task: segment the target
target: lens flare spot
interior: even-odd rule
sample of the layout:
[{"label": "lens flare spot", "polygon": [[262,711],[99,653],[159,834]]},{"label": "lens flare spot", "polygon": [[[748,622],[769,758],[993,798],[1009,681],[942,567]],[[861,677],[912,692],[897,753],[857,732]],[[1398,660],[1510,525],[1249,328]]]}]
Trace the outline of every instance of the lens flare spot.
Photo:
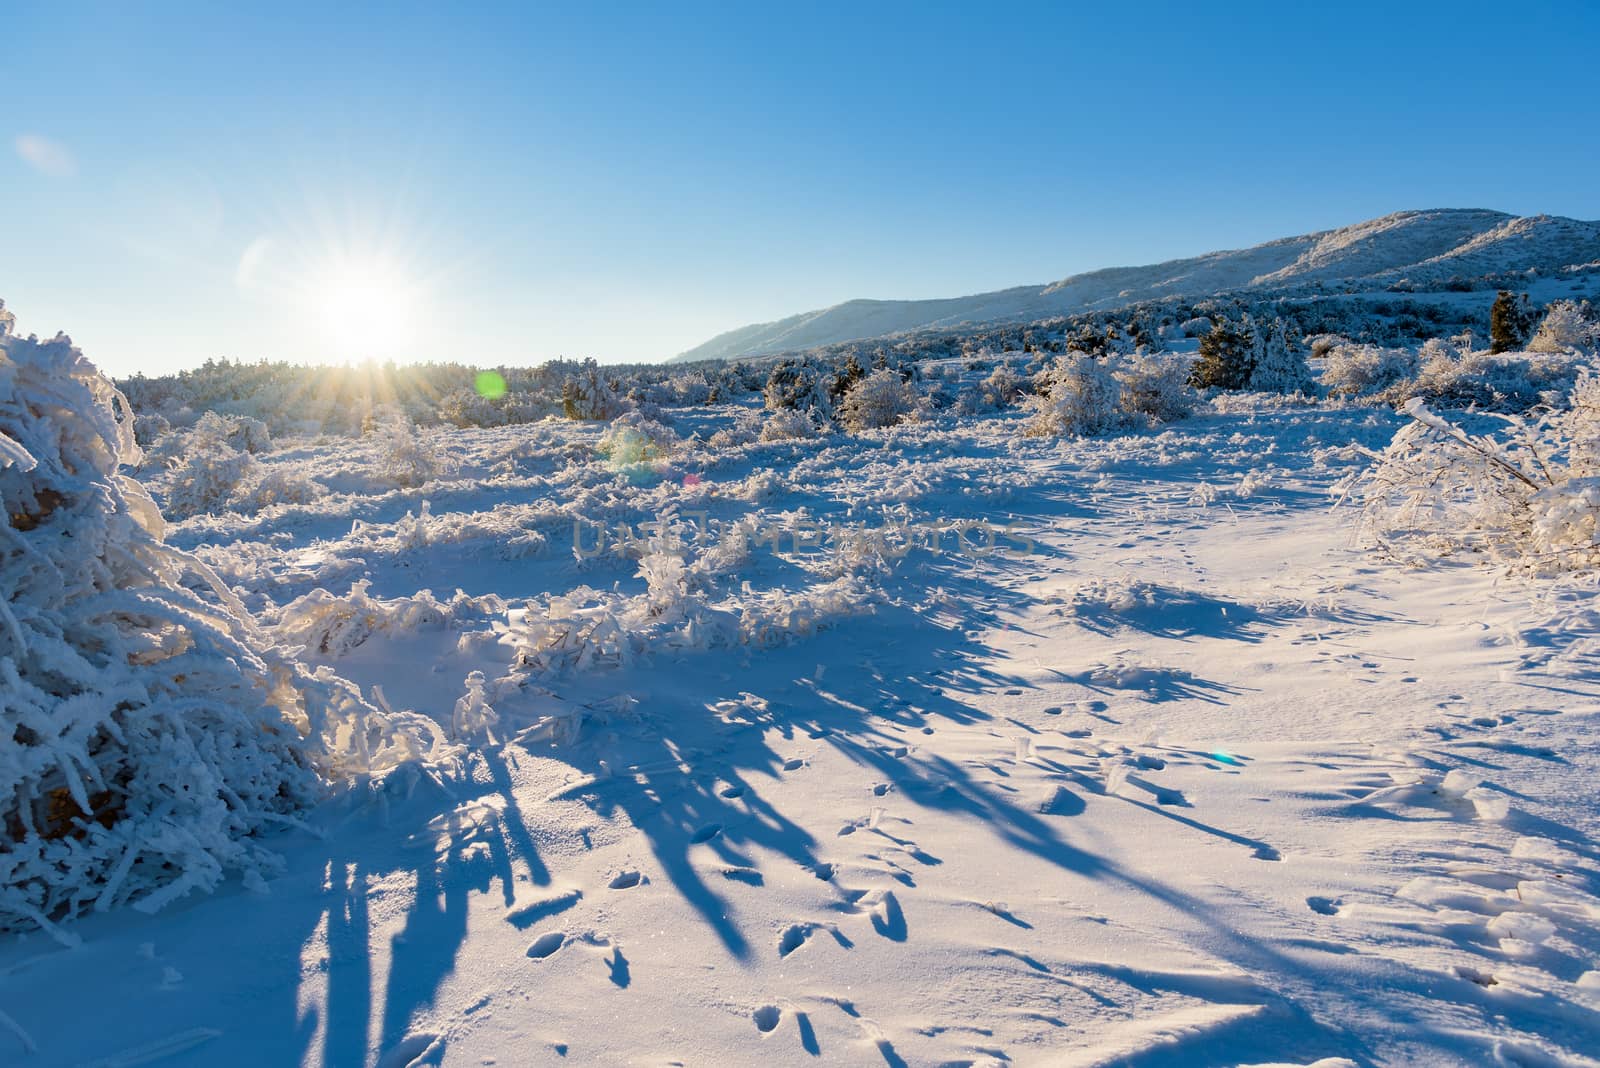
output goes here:
[{"label": "lens flare spot", "polygon": [[480,371],[475,377],[475,390],[482,397],[489,400],[496,400],[506,395],[508,389],[507,384],[503,376],[496,371]]}]

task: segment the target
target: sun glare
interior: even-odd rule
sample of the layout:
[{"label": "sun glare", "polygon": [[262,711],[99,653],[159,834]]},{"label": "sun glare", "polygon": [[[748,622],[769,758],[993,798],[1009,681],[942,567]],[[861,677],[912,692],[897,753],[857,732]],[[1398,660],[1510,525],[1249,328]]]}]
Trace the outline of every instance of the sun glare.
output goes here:
[{"label": "sun glare", "polygon": [[395,265],[376,258],[340,258],[316,273],[310,294],[318,311],[321,333],[337,358],[348,362],[392,357],[409,342],[416,324],[416,311],[420,296],[416,283]]}]

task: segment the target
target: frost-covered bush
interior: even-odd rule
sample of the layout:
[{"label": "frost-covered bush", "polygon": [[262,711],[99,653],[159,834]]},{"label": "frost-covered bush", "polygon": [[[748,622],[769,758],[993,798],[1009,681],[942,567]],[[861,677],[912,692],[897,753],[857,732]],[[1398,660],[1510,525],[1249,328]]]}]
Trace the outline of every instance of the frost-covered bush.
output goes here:
[{"label": "frost-covered bush", "polygon": [[984,403],[992,409],[1002,409],[1011,405],[1025,392],[1026,383],[1010,365],[1001,363],[995,367],[980,386],[980,395]]},{"label": "frost-covered bush", "polygon": [[1392,348],[1338,341],[1327,352],[1320,382],[1331,396],[1355,397],[1372,394],[1413,378],[1418,374],[1420,363],[1418,355],[1409,349]]},{"label": "frost-covered bush", "polygon": [[444,474],[449,468],[433,440],[422,432],[396,408],[387,413],[387,417],[373,428],[370,436],[377,451],[376,464],[378,477],[386,483],[402,488],[420,487]]},{"label": "frost-covered bush", "polygon": [[1399,405],[1418,398],[1440,407],[1473,408],[1512,412],[1524,411],[1552,400],[1558,401],[1574,386],[1586,360],[1575,353],[1510,352],[1497,354],[1479,350],[1458,355],[1448,345],[1424,346],[1424,362],[1416,379],[1399,383],[1382,393],[1386,401]]},{"label": "frost-covered bush", "polygon": [[561,394],[564,414],[568,419],[597,421],[614,419],[628,409],[628,402],[620,396],[593,359],[587,359],[564,381]]},{"label": "frost-covered bush", "polygon": [[765,406],[769,411],[798,410],[805,412],[816,412],[822,419],[832,419],[834,376],[815,365],[796,360],[782,360],[769,373],[763,392]]},{"label": "frost-covered bush", "polygon": [[247,480],[235,493],[228,503],[229,510],[254,514],[272,506],[288,504],[308,504],[327,493],[326,487],[312,477],[301,467],[284,464],[270,466],[257,464],[253,477]]},{"label": "frost-covered bush", "polygon": [[355,581],[346,595],[336,595],[320,587],[282,607],[268,623],[271,636],[284,646],[297,647],[326,657],[342,657],[363,644],[375,634],[400,635],[426,629],[443,629],[462,619],[477,618],[504,610],[504,602],[491,595],[475,599],[458,590],[449,602],[440,601],[427,588],[405,597],[386,600],[369,596],[369,581]]},{"label": "frost-covered bush", "polygon": [[761,428],[759,438],[764,442],[811,439],[817,437],[821,431],[817,420],[810,411],[790,408],[775,410],[768,416]]},{"label": "frost-covered bush", "polygon": [[1158,422],[1168,422],[1189,417],[1199,399],[1189,382],[1192,361],[1186,356],[1142,353],[1124,359],[1117,364],[1113,373],[1120,384],[1119,408],[1127,415],[1145,415]]},{"label": "frost-covered bush", "polygon": [[193,452],[209,452],[220,446],[252,454],[267,452],[272,446],[271,438],[266,424],[260,420],[246,416],[220,414],[209,410],[199,420],[189,434],[189,449]]},{"label": "frost-covered bush", "polygon": [[615,468],[626,468],[663,462],[670,458],[680,445],[680,440],[672,429],[639,411],[621,415],[609,425],[596,446],[596,451]]},{"label": "frost-covered bush", "polygon": [[1061,356],[1042,373],[1039,393],[1024,398],[1024,403],[1032,414],[1024,429],[1026,436],[1080,436],[1097,434],[1121,424],[1123,420],[1121,401],[1122,385],[1107,362],[1079,352],[1070,352]]},{"label": "frost-covered bush", "polygon": [[498,715],[488,703],[485,696],[486,679],[482,671],[469,672],[465,680],[466,692],[456,703],[452,714],[451,738],[462,741],[484,737],[498,722]]},{"label": "frost-covered bush", "polygon": [[1269,325],[1264,323],[1256,326],[1251,339],[1253,347],[1248,388],[1257,392],[1288,393],[1303,392],[1312,386],[1312,377],[1303,349],[1290,338],[1283,320],[1279,319]]},{"label": "frost-covered bush", "polygon": [[160,439],[170,434],[172,430],[171,424],[164,416],[154,413],[136,415],[134,422],[134,431],[136,443],[142,448],[148,448],[153,445]]},{"label": "frost-covered bush", "polygon": [[1600,322],[1591,317],[1586,306],[1564,300],[1554,302],[1547,308],[1545,316],[1527,347],[1531,351],[1545,353],[1559,353],[1573,350],[1590,351],[1600,344]]},{"label": "frost-covered bush", "polygon": [[473,388],[460,388],[445,394],[440,400],[436,413],[437,418],[442,422],[461,428],[472,427],[494,427],[504,425],[507,421],[506,414],[502,408]]},{"label": "frost-covered bush", "polygon": [[197,559],[163,544],[164,522],[148,494],[117,467],[138,457],[125,402],[68,339],[16,339],[0,326],[0,728],[0,929],[41,927],[70,942],[56,922],[83,912],[129,904],[151,912],[195,889],[210,889],[231,872],[257,878],[274,860],[256,838],[324,795],[329,780],[440,752],[444,741],[429,720],[378,711],[350,684],[329,673],[313,673],[266,640],[229,589]]},{"label": "frost-covered bush", "polygon": [[1547,411],[1540,416],[1490,415],[1475,417],[1498,426],[1498,432],[1474,432],[1429,410],[1419,397],[1405,406],[1413,421],[1401,429],[1383,453],[1366,452],[1375,465],[1345,487],[1364,504],[1368,529],[1388,548],[1406,547],[1425,556],[1472,549],[1522,569],[1541,572],[1600,566],[1600,379],[1585,369],[1571,391],[1570,407]]},{"label": "frost-covered bush", "polygon": [[854,383],[845,394],[839,413],[840,421],[851,431],[890,427],[915,410],[918,400],[917,391],[896,372],[887,369],[872,372]]},{"label": "frost-covered bush", "polygon": [[223,439],[194,436],[186,458],[171,475],[165,497],[166,512],[172,516],[184,519],[198,514],[222,512],[257,466],[252,454],[232,449]]},{"label": "frost-covered bush", "polygon": [[703,373],[696,372],[688,374],[675,376],[669,384],[674,397],[668,402],[683,406],[698,406],[710,403],[712,388]]},{"label": "frost-covered bush", "polygon": [[1247,315],[1242,324],[1237,325],[1221,319],[1201,339],[1198,358],[1192,368],[1191,381],[1197,388],[1213,388],[1227,390],[1239,390],[1248,388],[1255,369],[1257,337],[1253,324]]},{"label": "frost-covered bush", "polygon": [[165,452],[165,460],[175,468],[168,480],[164,503],[168,514],[178,518],[224,511],[253,475],[256,467],[254,454],[265,451],[272,445],[265,424],[252,418],[207,412],[183,438],[174,440]]}]

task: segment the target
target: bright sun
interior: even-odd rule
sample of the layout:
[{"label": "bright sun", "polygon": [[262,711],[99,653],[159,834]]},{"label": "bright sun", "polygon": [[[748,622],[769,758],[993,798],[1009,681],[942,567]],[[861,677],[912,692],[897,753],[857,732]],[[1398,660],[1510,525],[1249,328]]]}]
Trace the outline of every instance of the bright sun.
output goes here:
[{"label": "bright sun", "polygon": [[419,297],[418,286],[398,266],[377,257],[337,257],[316,273],[310,294],[319,313],[321,330],[327,342],[336,347],[336,357],[347,361],[392,358],[411,341]]}]

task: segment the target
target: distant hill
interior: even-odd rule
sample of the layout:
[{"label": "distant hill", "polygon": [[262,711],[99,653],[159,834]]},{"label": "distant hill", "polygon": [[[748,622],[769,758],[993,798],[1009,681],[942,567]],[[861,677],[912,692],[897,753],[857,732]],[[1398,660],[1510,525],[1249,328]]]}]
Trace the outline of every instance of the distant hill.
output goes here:
[{"label": "distant hill", "polygon": [[763,355],[920,329],[1041,319],[1174,296],[1195,299],[1244,290],[1288,290],[1319,285],[1377,291],[1406,280],[1419,289],[1437,288],[1455,277],[1467,279],[1535,268],[1545,271],[1600,261],[1600,223],[1544,215],[1521,217],[1487,210],[1440,209],[1399,212],[1344,228],[1275,240],[1243,250],[1222,251],[1148,266],[1109,268],[1076,275],[1051,284],[1023,286],[957,298],[901,301],[858,299],[769,323],[748,325],[720,335],[674,358],[684,361]]}]

